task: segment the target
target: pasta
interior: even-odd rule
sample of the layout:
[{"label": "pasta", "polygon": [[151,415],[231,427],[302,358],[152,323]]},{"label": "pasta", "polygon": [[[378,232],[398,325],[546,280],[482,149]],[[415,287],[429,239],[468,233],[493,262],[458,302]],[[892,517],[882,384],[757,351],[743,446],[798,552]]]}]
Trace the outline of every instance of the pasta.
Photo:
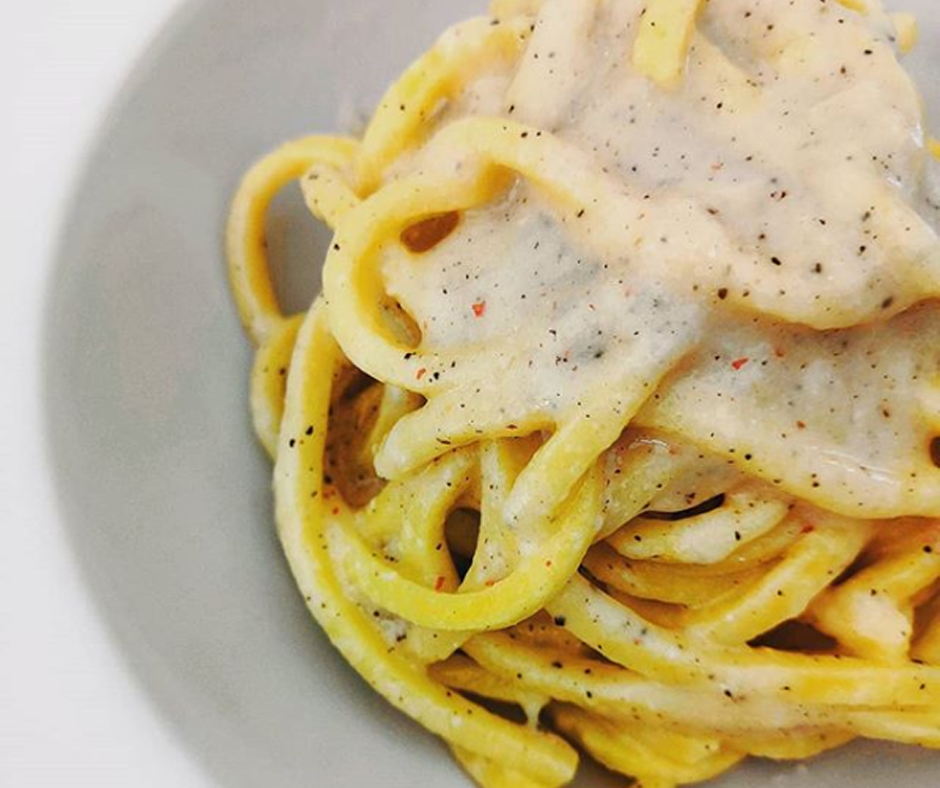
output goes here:
[{"label": "pasta", "polygon": [[[257,347],[250,397],[255,430],[274,461],[277,532],[311,613],[349,663],[385,698],[446,742],[469,775],[485,788],[552,788],[572,781],[581,751],[646,788],[666,788],[708,780],[747,758],[802,759],[862,737],[940,747],[940,249],[936,232],[940,200],[917,92],[896,59],[917,41],[912,17],[887,14],[875,0],[494,0],[489,14],[451,29],[388,90],[362,138],[312,137],[286,144],[251,168],[234,199],[227,235],[232,288],[246,331]],[[282,315],[268,270],[264,215],[275,193],[297,180],[312,215],[333,229],[322,294],[305,314]]]}]

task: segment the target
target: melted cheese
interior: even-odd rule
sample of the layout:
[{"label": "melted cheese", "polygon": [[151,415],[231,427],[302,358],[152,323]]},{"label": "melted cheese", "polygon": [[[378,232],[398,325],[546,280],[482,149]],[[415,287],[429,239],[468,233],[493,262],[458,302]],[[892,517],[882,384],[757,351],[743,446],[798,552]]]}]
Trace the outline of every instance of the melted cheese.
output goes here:
[{"label": "melted cheese", "polygon": [[[930,441],[940,430],[936,391],[940,381],[940,257],[938,210],[917,92],[896,58],[890,21],[878,8],[865,15],[824,0],[714,0],[703,7],[681,83],[668,91],[639,74],[629,56],[643,5],[639,0],[551,0],[545,3],[526,53],[513,73],[484,74],[441,113],[440,125],[468,114],[504,115],[545,129],[580,148],[592,168],[608,176],[617,193],[576,220],[560,215],[536,188],[520,182],[502,202],[465,213],[457,230],[428,254],[413,255],[398,246],[386,249],[383,268],[388,288],[421,328],[424,348],[477,347],[493,355],[486,396],[501,401],[507,414],[527,411],[560,412],[601,391],[613,398],[627,380],[640,378],[650,395],[638,421],[651,430],[700,446],[742,470],[825,507],[851,515],[940,514],[940,474],[930,458]],[[419,151],[395,176],[427,166]]]}]

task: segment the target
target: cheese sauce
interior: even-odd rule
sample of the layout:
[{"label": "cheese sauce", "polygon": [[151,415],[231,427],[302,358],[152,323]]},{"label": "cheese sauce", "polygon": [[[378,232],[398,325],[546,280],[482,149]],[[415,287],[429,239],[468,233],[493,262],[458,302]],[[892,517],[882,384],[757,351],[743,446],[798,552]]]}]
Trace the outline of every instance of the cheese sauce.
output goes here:
[{"label": "cheese sauce", "polygon": [[[712,0],[704,5],[681,84],[670,92],[636,72],[629,57],[644,3],[639,0],[551,0],[545,3],[523,59],[512,74],[486,73],[441,111],[440,125],[470,114],[501,115],[543,129],[578,147],[619,190],[617,198],[571,220],[534,187],[520,181],[502,201],[464,214],[456,231],[429,252],[417,256],[398,246],[384,251],[386,285],[421,328],[423,347],[477,347],[493,356],[486,396],[504,402],[506,412],[562,413],[640,379],[649,393],[638,422],[660,434],[693,443],[786,491],[847,515],[878,517],[894,512],[940,516],[940,473],[931,456],[932,439],[940,432],[940,347],[938,195],[924,141],[922,109],[913,84],[896,59],[891,21],[877,9],[864,16],[830,0]],[[418,171],[424,166],[420,153],[407,166]]]}]

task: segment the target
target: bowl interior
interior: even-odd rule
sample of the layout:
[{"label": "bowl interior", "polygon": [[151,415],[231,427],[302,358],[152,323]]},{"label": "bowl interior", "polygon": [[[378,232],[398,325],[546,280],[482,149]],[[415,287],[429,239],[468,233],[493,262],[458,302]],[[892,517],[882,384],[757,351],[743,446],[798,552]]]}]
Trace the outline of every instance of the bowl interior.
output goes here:
[{"label": "bowl interior", "polygon": [[[292,788],[298,785],[359,786],[377,778],[392,788],[425,784],[443,788],[469,785],[438,742],[379,699],[347,668],[310,619],[294,587],[273,532],[269,462],[252,437],[247,412],[247,379],[251,354],[230,301],[221,249],[225,211],[239,176],[251,161],[281,141],[312,132],[357,127],[386,84],[450,22],[483,11],[483,0],[393,0],[269,0],[263,6],[246,0],[200,0],[179,14],[141,61],[109,114],[76,192],[48,301],[45,367],[48,443],[67,531],[94,595],[122,651],[165,718],[204,765],[214,785]],[[866,744],[795,767],[756,763],[717,783],[728,788],[769,784],[800,788],[928,785],[939,761],[918,751]],[[299,308],[316,288],[326,233],[309,224],[299,200],[279,199],[272,212],[272,239],[283,257],[307,262],[291,302]],[[940,108],[940,72],[930,68],[930,54],[940,54],[940,29],[929,0],[908,1],[922,12],[924,40],[914,62],[929,105]],[[582,785],[616,784],[599,771],[588,771]],[[289,225],[310,227],[289,237],[280,231]]]}]

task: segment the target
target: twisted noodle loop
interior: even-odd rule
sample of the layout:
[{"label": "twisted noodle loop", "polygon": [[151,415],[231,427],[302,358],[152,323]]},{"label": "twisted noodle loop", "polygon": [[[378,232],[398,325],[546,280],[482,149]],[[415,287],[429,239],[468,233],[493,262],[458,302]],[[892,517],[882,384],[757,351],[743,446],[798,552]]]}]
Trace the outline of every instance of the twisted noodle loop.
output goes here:
[{"label": "twisted noodle loop", "polygon": [[313,212],[332,227],[358,200],[343,180],[339,172],[349,167],[360,145],[356,140],[334,137],[309,137],[284,145],[259,161],[245,175],[235,196],[229,218],[226,240],[230,279],[241,319],[247,333],[258,348],[252,374],[251,403],[255,429],[262,443],[273,458],[276,454],[277,437],[283,412],[286,374],[302,316],[284,317],[272,285],[267,249],[268,245],[265,229],[265,215],[274,197],[286,184],[303,176],[305,181],[314,181],[324,174],[323,187],[318,191],[328,203],[321,209],[312,193],[308,202]]}]

